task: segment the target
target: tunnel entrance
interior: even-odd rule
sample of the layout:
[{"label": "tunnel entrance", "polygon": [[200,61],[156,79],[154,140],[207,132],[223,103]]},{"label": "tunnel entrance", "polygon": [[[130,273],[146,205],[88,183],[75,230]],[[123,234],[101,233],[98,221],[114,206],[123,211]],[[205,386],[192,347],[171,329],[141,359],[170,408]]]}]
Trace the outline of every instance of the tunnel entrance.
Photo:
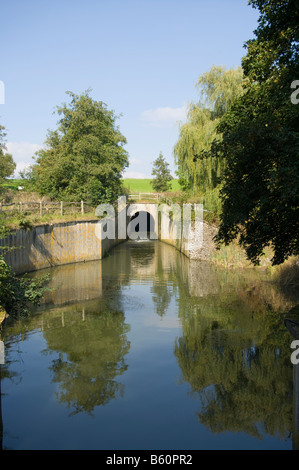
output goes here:
[{"label": "tunnel entrance", "polygon": [[153,217],[149,212],[143,211],[138,211],[132,215],[128,224],[128,234],[129,238],[136,240],[154,239],[158,237],[155,234],[155,221]]}]

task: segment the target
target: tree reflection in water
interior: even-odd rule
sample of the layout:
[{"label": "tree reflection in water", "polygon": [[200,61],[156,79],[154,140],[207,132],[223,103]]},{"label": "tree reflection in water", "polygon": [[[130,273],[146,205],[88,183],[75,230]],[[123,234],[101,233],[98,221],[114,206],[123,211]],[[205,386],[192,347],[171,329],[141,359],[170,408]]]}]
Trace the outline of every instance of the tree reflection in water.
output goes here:
[{"label": "tree reflection in water", "polygon": [[263,432],[273,436],[278,435],[283,439],[289,435],[292,429],[293,415],[292,399],[293,385],[292,365],[290,361],[290,343],[283,324],[281,296],[268,285],[252,289],[238,287],[237,292],[230,292],[231,298],[227,300],[225,292],[222,293],[222,302],[210,295],[202,299],[191,299],[191,313],[182,302],[180,313],[183,319],[183,335],[176,340],[175,352],[184,380],[190,384],[193,394],[198,394],[202,403],[198,413],[198,420],[215,433],[228,431],[237,432],[245,432],[255,437],[261,438]]},{"label": "tree reflection in water", "polygon": [[[56,398],[71,410],[71,415],[83,412],[91,414],[95,407],[106,404],[111,400],[123,395],[123,385],[116,379],[127,370],[125,357],[131,347],[127,337],[130,327],[125,322],[124,314],[120,309],[112,308],[111,304],[118,307],[117,288],[112,302],[108,297],[68,306],[48,309],[39,315],[35,315],[20,322],[14,323],[6,328],[6,334],[11,338],[21,337],[24,341],[31,331],[41,330],[48,346],[43,352],[44,356],[57,356],[51,361],[50,370],[53,383],[57,383],[58,387]],[[5,370],[7,369],[7,377],[16,380],[17,376],[13,369],[13,364],[8,360]],[[9,358],[10,343],[7,344],[7,355]]]},{"label": "tree reflection in water", "polygon": [[116,377],[122,374],[127,368],[124,357],[128,353],[130,345],[126,338],[129,327],[124,322],[124,316],[122,312],[105,311],[97,313],[85,313],[85,321],[75,321],[74,311],[64,317],[64,328],[45,330],[44,334],[50,350],[59,351],[59,358],[52,361],[51,369],[53,376],[53,382],[59,383],[59,392],[57,396],[60,402],[64,402],[72,410],[72,414],[83,412],[91,413],[95,407],[106,404],[112,399],[122,396],[123,392],[123,385],[117,382]]}]

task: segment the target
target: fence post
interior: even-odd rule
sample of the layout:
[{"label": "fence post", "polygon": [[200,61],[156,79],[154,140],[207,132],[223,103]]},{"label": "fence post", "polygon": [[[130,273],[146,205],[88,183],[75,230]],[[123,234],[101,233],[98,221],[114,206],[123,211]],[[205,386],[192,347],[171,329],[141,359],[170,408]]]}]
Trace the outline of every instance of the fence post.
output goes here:
[{"label": "fence post", "polygon": [[60,211],[62,217],[63,215],[63,201],[61,201],[60,204]]},{"label": "fence post", "polygon": [[84,214],[84,201],[81,201],[81,213]]},{"label": "fence post", "polygon": [[42,202],[43,201],[40,201],[40,215],[41,217],[43,213]]}]

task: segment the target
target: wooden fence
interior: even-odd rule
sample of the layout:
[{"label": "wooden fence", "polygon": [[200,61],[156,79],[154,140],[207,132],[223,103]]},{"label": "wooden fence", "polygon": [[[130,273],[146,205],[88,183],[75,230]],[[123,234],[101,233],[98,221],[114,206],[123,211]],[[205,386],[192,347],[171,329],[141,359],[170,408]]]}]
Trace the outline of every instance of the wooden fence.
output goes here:
[{"label": "wooden fence", "polygon": [[141,201],[146,200],[153,200],[157,201],[160,200],[161,195],[158,193],[137,193],[135,194],[130,194],[126,197],[129,199]]},{"label": "wooden fence", "polygon": [[[170,207],[173,203],[173,202],[162,194],[158,193],[138,193],[136,194],[131,194],[127,195],[127,198],[135,201],[144,202],[152,201],[153,200],[157,202],[160,201],[160,202],[168,204]],[[208,212],[211,213],[213,212],[206,209],[203,209],[204,212]]]},{"label": "wooden fence", "polygon": [[126,197],[129,199],[142,202],[147,201],[152,201],[159,202],[157,201],[165,202],[170,205],[172,204],[172,202],[162,194],[158,193],[138,193],[136,194],[130,194]]},{"label": "wooden fence", "polygon": [[[37,213],[41,216],[51,213],[56,213],[62,215],[79,213],[83,214],[95,209],[90,203],[82,201],[80,202],[50,202],[40,201],[38,202],[28,202],[10,203],[6,204],[0,202],[0,213],[8,216],[23,213],[23,214],[32,213]],[[131,200],[140,202],[149,202],[153,201],[158,202],[164,202],[169,205],[173,205],[171,201],[163,195],[158,193],[139,193],[127,195],[127,200]],[[207,212],[211,212],[205,209],[203,210]]]},{"label": "wooden fence", "polygon": [[[30,202],[6,203],[0,202],[0,214],[7,216],[12,216],[18,214],[24,214],[35,213],[42,217],[43,215],[56,213],[62,215],[79,213],[83,214],[95,208],[90,203],[82,201],[78,202],[67,202],[61,201],[57,202],[53,201],[48,202],[44,201],[32,201]],[[126,196],[128,200],[143,201],[158,201],[163,199],[159,193],[139,193]]]},{"label": "wooden fence", "polygon": [[7,216],[14,215],[18,213],[36,213],[42,216],[46,214],[53,213],[59,213],[60,215],[76,213],[80,213],[83,214],[87,212],[92,208],[91,204],[83,201],[79,202],[66,202],[62,201],[56,202],[50,202],[40,201],[38,202],[26,202],[10,203],[6,204],[4,203],[0,203],[0,214],[3,214]]}]

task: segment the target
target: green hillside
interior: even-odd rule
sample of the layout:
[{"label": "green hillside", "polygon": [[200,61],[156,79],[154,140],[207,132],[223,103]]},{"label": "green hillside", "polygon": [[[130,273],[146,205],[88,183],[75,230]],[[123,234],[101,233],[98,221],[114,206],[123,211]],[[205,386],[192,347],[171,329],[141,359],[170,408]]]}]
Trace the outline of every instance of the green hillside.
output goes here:
[{"label": "green hillside", "polygon": [[[131,194],[140,193],[138,192],[146,193],[155,192],[152,187],[151,183],[151,179],[137,179],[123,179],[124,187],[128,189]],[[8,179],[2,186],[8,189],[17,190],[19,186],[24,186],[24,180],[18,179]],[[172,179],[172,186],[171,191],[178,191],[181,189],[177,179]]]},{"label": "green hillside", "polygon": [[[151,179],[125,179],[123,180],[124,186],[125,188],[129,189],[130,193],[133,194],[141,192],[145,193],[154,192],[155,192],[152,187],[151,183]],[[179,185],[178,180],[174,179],[172,181],[172,191],[176,191],[180,190],[180,186]]]}]

